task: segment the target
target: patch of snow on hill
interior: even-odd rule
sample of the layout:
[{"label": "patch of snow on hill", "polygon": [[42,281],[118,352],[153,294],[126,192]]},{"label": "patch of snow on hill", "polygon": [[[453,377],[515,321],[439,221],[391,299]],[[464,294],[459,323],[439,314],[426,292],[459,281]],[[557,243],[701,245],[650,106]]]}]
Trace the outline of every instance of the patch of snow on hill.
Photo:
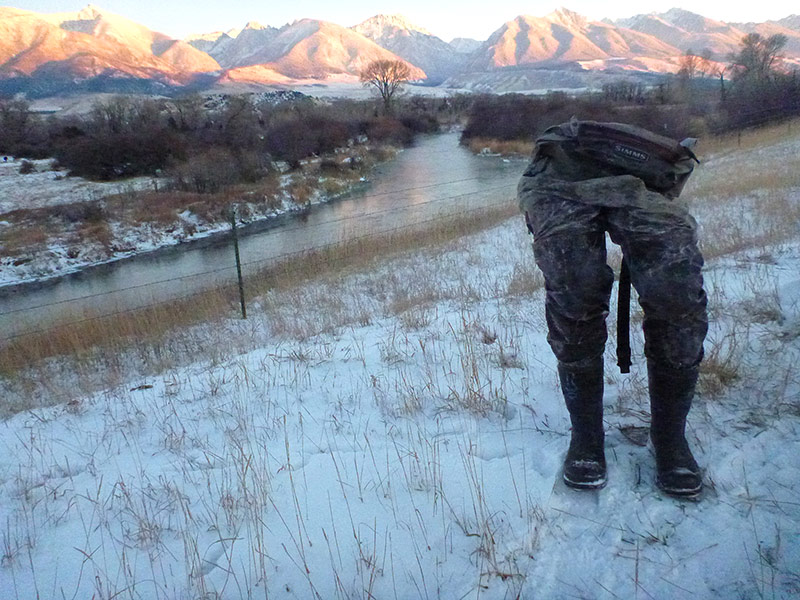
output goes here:
[{"label": "patch of snow on hill", "polygon": [[117,182],[94,182],[78,177],[69,177],[64,170],[53,170],[52,165],[53,161],[48,159],[28,161],[33,164],[35,171],[25,175],[18,173],[23,161],[11,158],[8,162],[0,162],[0,214],[19,209],[29,209],[96,200],[111,194],[117,194],[133,190],[153,189],[154,181],[152,177],[139,177]]}]

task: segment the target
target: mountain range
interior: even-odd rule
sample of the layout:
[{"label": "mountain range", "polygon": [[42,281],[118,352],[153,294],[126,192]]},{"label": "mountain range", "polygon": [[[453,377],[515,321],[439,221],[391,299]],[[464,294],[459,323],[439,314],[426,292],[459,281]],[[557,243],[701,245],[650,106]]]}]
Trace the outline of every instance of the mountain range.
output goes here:
[{"label": "mountain range", "polygon": [[181,40],[175,40],[122,17],[89,6],[80,12],[44,15],[12,8],[0,7],[0,76],[8,78],[36,75],[46,75],[88,78],[112,71],[120,76],[160,78],[169,83],[185,83],[194,73],[216,71],[221,67],[210,55]]},{"label": "mountain range", "polygon": [[763,23],[726,23],[676,8],[660,14],[644,14],[614,21],[593,21],[563,7],[543,17],[521,15],[503,24],[485,41],[460,38],[447,42],[400,16],[378,15],[352,27],[311,19],[302,19],[278,28],[250,22],[240,29],[195,35],[178,40],[91,5],[76,13],[41,14],[9,7],[0,7],[0,91],[25,91],[42,94],[75,88],[117,91],[120,87],[140,85],[148,92],[156,88],[250,85],[290,86],[300,83],[358,82],[358,73],[373,59],[403,60],[409,64],[413,80],[424,85],[454,88],[507,90],[558,87],[582,87],[600,78],[676,72],[682,54],[691,51],[723,64],[747,33],[782,34],[788,39],[784,54],[787,65],[800,66],[800,15]]}]

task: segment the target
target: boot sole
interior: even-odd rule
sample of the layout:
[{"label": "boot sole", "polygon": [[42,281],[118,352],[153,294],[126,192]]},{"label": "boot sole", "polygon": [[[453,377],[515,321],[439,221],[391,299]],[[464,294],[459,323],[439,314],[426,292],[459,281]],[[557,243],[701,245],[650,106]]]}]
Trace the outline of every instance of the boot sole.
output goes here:
[{"label": "boot sole", "polygon": [[570,480],[566,476],[562,476],[563,481],[568,487],[579,490],[583,490],[588,491],[601,489],[605,487],[607,483],[607,479],[605,477],[604,479],[591,482],[579,482]]},{"label": "boot sole", "polygon": [[[655,481],[656,486],[659,490],[668,495],[680,499],[684,499],[691,500],[698,499],[702,494],[704,487],[702,481],[697,488],[689,488],[671,489],[663,485],[657,475]],[[648,438],[647,447],[651,455],[655,458],[656,455],[655,448],[652,442],[652,438]],[[698,475],[702,477],[702,470]]]},{"label": "boot sole", "polygon": [[664,486],[658,481],[655,482],[659,490],[666,494],[677,498],[690,499],[696,499],[702,494],[703,488],[702,484],[696,488],[670,489]]}]

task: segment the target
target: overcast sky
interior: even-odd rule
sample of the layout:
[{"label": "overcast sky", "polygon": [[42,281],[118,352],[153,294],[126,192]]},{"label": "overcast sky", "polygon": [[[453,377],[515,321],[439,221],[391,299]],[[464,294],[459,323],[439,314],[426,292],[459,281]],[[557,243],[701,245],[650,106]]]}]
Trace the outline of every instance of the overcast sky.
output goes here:
[{"label": "overcast sky", "polygon": [[[732,22],[762,21],[781,18],[800,11],[797,0],[774,0],[758,2],[735,2],[731,0],[709,0],[693,2],[678,0],[610,0],[601,3],[594,0],[577,0],[548,2],[509,0],[308,0],[264,1],[228,0],[221,2],[199,2],[195,0],[103,0],[95,4],[101,8],[134,20],[152,29],[180,38],[192,33],[202,33],[241,27],[250,20],[277,27],[301,18],[312,18],[330,21],[345,26],[352,26],[376,14],[402,14],[415,24],[448,41],[454,37],[469,37],[484,40],[505,22],[521,14],[543,16],[561,5],[593,19],[627,17],[642,13],[663,12],[672,7],[683,8],[710,18]],[[78,11],[88,3],[84,0],[15,0],[3,5],[39,12],[63,12]]]}]

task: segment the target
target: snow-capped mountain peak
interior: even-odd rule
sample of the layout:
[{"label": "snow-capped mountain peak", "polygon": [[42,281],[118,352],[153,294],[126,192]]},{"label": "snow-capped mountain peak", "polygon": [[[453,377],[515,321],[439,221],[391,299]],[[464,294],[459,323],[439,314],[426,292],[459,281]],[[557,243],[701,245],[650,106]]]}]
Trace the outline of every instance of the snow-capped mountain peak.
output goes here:
[{"label": "snow-capped mountain peak", "polygon": [[583,71],[606,72],[670,73],[676,71],[680,56],[691,49],[720,61],[738,50],[745,33],[756,32],[766,36],[779,33],[788,37],[785,49],[787,63],[800,65],[800,16],[794,15],[774,22],[737,24],[712,20],[686,10],[673,9],[661,14],[640,14],[624,20],[593,20],[562,6],[544,17],[521,15],[503,24],[485,41],[454,39],[451,45],[399,14],[378,14],[350,28],[323,21],[302,18],[276,29],[251,20],[242,28],[194,35],[180,41],[90,3],[78,12],[43,14],[0,6],[0,89],[17,89],[20,83],[39,89],[37,78],[58,76],[61,81],[113,76],[172,84],[226,78],[231,81],[284,83],[291,80],[336,78],[355,81],[364,65],[379,59],[402,59],[414,68],[414,79],[427,78],[426,85],[443,84],[470,89],[528,89],[527,85],[576,85]]},{"label": "snow-capped mountain peak", "polygon": [[88,5],[75,14],[75,20],[94,20],[100,18],[104,16],[104,12],[97,6],[92,4],[88,4]]},{"label": "snow-capped mountain peak", "polygon": [[585,28],[588,23],[588,19],[578,13],[563,7],[561,7],[546,16],[545,18],[550,21],[564,26],[568,29],[575,29],[579,30]]},{"label": "snow-capped mountain peak", "polygon": [[237,30],[237,36],[240,31],[245,30],[263,30],[271,28],[264,25],[257,21],[248,21],[245,26],[241,30]]},{"label": "snow-capped mountain peak", "polygon": [[364,36],[374,39],[384,36],[387,32],[392,31],[402,30],[421,33],[427,35],[433,35],[427,30],[413,24],[405,16],[397,14],[390,15],[382,14],[378,14],[351,28]]},{"label": "snow-capped mountain peak", "polygon": [[429,81],[442,81],[462,63],[463,57],[459,55],[453,47],[424,29],[410,23],[408,19],[400,15],[387,15],[379,14],[351,28],[355,32],[373,41],[380,46],[394,53],[408,62],[421,68],[426,72]]},{"label": "snow-capped mountain peak", "polygon": [[725,23],[706,18],[698,14],[683,9],[673,8],[660,15],[662,19],[667,22],[688,32],[695,33],[706,33],[730,29],[729,25]]},{"label": "snow-capped mountain peak", "polygon": [[793,14],[774,22],[780,25],[789,29],[800,31],[800,14]]}]

